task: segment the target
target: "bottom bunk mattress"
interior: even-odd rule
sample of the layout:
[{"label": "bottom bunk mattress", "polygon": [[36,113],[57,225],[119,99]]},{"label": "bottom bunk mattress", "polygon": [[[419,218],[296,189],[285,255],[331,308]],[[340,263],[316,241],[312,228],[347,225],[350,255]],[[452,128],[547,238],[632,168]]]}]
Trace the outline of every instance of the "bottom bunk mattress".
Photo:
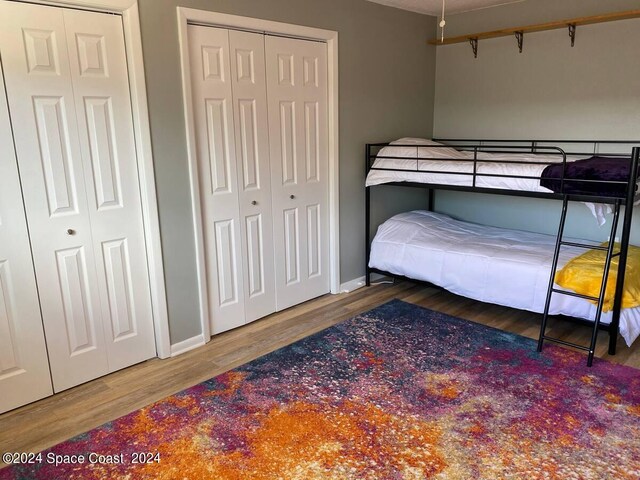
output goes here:
[{"label": "bottom bunk mattress", "polygon": [[[369,267],[438,285],[454,293],[481,301],[542,313],[544,308],[556,240],[556,236],[507,229],[463,222],[442,214],[424,211],[413,211],[394,216],[381,225],[372,243]],[[572,316],[591,320],[595,318],[596,306],[585,299],[556,294],[551,297],[550,313]],[[620,332],[628,346],[640,335],[640,307],[622,309],[620,323]],[[584,253],[584,249],[573,247],[563,247],[560,254],[558,270],[574,257]],[[602,323],[611,323],[612,312],[603,312],[601,319]]]}]

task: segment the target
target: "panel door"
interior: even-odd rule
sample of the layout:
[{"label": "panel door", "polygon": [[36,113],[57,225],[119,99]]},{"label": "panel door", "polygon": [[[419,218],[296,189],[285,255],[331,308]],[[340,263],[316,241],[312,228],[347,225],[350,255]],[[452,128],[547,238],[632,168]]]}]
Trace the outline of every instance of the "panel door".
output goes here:
[{"label": "panel door", "polygon": [[266,63],[269,110],[269,123],[276,275],[277,309],[281,310],[329,292],[328,189],[327,46],[323,43],[287,38],[266,36]]},{"label": "panel door", "polygon": [[156,355],[150,289],[144,234],[142,212],[124,39],[121,17],[77,10],[63,9],[77,120],[84,179],[87,192],[87,210],[91,225],[92,244],[87,246],[95,252],[97,279],[96,289],[101,300],[101,315],[110,372],[150,359]]},{"label": "panel door", "polygon": [[3,1],[0,5],[0,45],[12,122],[15,127],[14,136],[28,222],[54,387],[57,392],[109,372],[107,352],[101,318],[101,310],[87,198],[65,31],[62,9]]},{"label": "panel door", "polygon": [[145,251],[143,225],[123,31],[120,16],[0,1],[0,51],[4,57],[10,113],[13,123],[21,126],[16,132],[16,147],[31,237],[54,388],[58,391],[155,356],[149,280]]},{"label": "panel door", "polygon": [[271,175],[269,161],[268,117],[264,55],[264,35],[230,30],[229,34],[236,150],[237,178],[240,212],[240,221],[245,301],[245,323],[250,322],[275,312],[275,282],[271,190]]},{"label": "panel door", "polygon": [[243,325],[245,321],[245,304],[240,212],[237,177],[236,148],[234,130],[232,82],[229,52],[229,30],[190,25],[188,29],[193,109],[194,118],[203,224],[211,330],[215,334]]},{"label": "panel door", "polygon": [[0,413],[53,394],[32,260],[13,143],[1,64],[0,65],[0,392]]}]

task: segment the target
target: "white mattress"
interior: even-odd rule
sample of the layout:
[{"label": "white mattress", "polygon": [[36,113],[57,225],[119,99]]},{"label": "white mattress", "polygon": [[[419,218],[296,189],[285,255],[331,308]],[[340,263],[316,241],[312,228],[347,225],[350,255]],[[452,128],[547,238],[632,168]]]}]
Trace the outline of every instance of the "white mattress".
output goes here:
[{"label": "white mattress", "polygon": [[[395,182],[409,182],[464,186],[473,186],[473,162],[461,160],[473,160],[474,156],[473,152],[456,150],[452,148],[433,147],[441,144],[426,139],[410,138],[402,138],[379,150],[378,157],[397,157],[395,158],[377,158],[367,176],[366,186],[370,186]],[[508,175],[512,178],[485,176],[476,176],[476,187],[554,193],[550,189],[540,186],[540,176],[549,163],[562,163],[563,157],[559,154],[503,153],[498,154],[479,152],[477,159],[497,161],[501,163],[477,163],[477,174]],[[571,161],[589,157],[570,156],[566,158]],[[531,162],[533,164],[524,164],[512,163],[517,160]],[[418,158],[439,158],[442,160],[415,160]],[[404,172],[386,170],[374,170],[384,169],[408,170]],[[426,171],[445,172],[447,173],[427,173]],[[533,178],[516,178],[518,177],[535,177]]]},{"label": "white mattress", "polygon": [[[555,236],[499,228],[462,222],[445,215],[423,211],[414,211],[394,216],[380,226],[372,244],[369,266],[395,274],[430,282],[457,294],[482,301],[542,313],[544,308],[555,243]],[[561,314],[593,320],[597,307],[588,301],[565,295],[553,294],[550,309],[550,314]],[[620,332],[629,346],[640,335],[640,307],[622,310],[620,322]],[[563,247],[559,259],[559,268],[585,250],[572,247]],[[611,323],[612,312],[602,313],[601,322]]]},{"label": "white mattress", "polygon": [[[395,141],[380,150],[366,178],[366,187],[397,182],[427,183],[444,185],[473,186],[473,162],[463,161],[456,162],[455,159],[473,159],[473,152],[457,150],[427,139],[406,137]],[[478,159],[497,161],[501,163],[477,163],[477,174],[508,175],[512,177],[476,176],[476,187],[551,193],[550,189],[540,186],[540,177],[549,163],[560,163],[564,160],[560,154],[503,153],[499,154],[479,152]],[[611,205],[595,203],[585,203],[600,227],[606,222],[606,215],[611,214]],[[584,156],[567,156],[568,162],[588,158]],[[533,162],[530,164],[516,164],[514,160]],[[417,158],[433,158],[442,160],[417,160]],[[640,193],[636,199],[635,205],[640,204]],[[427,173],[441,171],[447,173]],[[393,170],[374,170],[376,169],[395,169]]]}]

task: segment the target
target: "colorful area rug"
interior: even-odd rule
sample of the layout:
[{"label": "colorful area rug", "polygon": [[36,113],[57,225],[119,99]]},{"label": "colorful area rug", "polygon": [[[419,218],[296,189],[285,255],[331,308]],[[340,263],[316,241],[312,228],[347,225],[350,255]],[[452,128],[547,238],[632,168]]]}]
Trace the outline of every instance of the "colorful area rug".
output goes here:
[{"label": "colorful area rug", "polygon": [[489,479],[640,479],[640,370],[596,360],[593,368],[586,368],[584,355],[552,346],[537,354],[532,340],[394,300],[385,305],[70,440],[42,453],[42,460],[33,465],[16,465],[0,470],[0,479],[239,479]]}]

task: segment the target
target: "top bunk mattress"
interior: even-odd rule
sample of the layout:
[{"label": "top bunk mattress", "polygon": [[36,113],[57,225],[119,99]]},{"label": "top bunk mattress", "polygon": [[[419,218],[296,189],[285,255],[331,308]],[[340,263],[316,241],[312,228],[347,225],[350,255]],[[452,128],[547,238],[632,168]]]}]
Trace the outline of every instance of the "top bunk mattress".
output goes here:
[{"label": "top bunk mattress", "polygon": [[[454,149],[430,140],[415,138],[404,138],[393,142],[380,150],[367,176],[366,187],[387,183],[406,182],[548,193],[558,192],[589,195],[623,196],[627,185],[615,182],[627,182],[630,164],[629,159],[592,156],[567,156],[567,171],[563,173],[563,156],[561,152],[550,150],[545,154],[507,152],[503,153],[477,152],[477,160],[474,165],[474,152]],[[559,179],[565,174],[564,185]],[[592,182],[581,182],[575,180],[586,179]]]},{"label": "top bunk mattress", "polygon": [[[372,243],[369,266],[386,272],[432,283],[457,294],[485,302],[541,313],[544,309],[556,238],[556,236],[507,229],[463,222],[442,214],[424,211],[413,211],[394,216],[381,225]],[[584,299],[562,295],[553,295],[549,313],[589,319],[595,319],[596,306]],[[621,313],[620,332],[629,346],[640,334],[640,307],[623,309]],[[557,269],[562,268],[569,260],[581,254],[585,250],[574,247],[562,247]],[[602,323],[611,323],[612,312],[603,312],[601,319]]]}]

